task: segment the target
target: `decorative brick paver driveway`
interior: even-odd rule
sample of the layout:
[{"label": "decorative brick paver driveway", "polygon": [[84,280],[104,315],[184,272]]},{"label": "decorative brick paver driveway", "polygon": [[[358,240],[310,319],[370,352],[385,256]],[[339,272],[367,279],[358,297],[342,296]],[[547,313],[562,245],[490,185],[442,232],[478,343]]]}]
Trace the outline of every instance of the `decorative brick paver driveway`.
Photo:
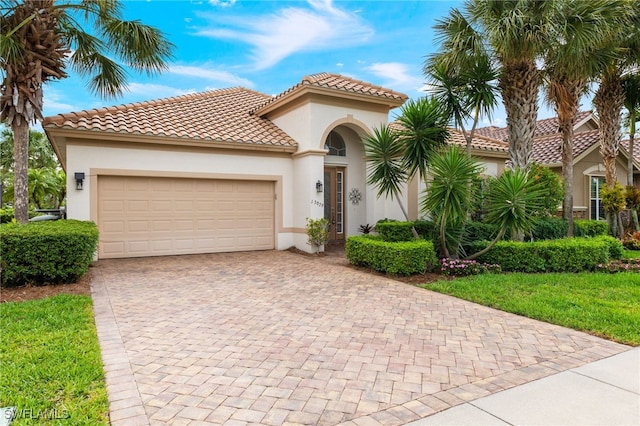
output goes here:
[{"label": "decorative brick paver driveway", "polygon": [[115,425],[156,424],[214,424],[401,425],[449,407],[630,349],[624,346],[578,332],[491,309],[350,268],[333,259],[308,257],[288,252],[261,252],[100,261],[94,269],[93,292],[98,332],[103,352],[110,404],[111,421]]}]

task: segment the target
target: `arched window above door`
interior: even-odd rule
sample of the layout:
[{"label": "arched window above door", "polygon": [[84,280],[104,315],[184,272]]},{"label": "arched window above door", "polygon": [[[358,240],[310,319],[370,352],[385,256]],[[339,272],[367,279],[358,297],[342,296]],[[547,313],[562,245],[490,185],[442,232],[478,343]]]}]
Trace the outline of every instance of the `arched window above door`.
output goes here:
[{"label": "arched window above door", "polygon": [[331,131],[328,136],[325,142],[325,150],[329,150],[327,155],[334,156],[339,156],[343,157],[346,156],[346,146],[344,140],[341,135],[334,131]]}]

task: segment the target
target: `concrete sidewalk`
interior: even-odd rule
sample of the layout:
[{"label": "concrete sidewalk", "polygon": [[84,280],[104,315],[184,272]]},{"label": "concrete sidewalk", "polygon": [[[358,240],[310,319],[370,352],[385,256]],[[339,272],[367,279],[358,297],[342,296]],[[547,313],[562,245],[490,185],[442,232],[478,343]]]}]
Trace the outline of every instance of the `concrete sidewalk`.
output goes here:
[{"label": "concrete sidewalk", "polygon": [[629,351],[531,382],[460,405],[409,424],[413,426],[440,425],[585,425],[640,425],[640,347]]}]

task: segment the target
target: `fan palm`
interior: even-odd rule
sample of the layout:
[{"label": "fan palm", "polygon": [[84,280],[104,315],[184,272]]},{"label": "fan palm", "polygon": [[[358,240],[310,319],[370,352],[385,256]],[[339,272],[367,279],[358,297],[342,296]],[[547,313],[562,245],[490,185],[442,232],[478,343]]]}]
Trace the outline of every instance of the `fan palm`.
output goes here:
[{"label": "fan palm", "polygon": [[567,236],[573,236],[573,149],[574,129],[582,95],[587,91],[589,79],[596,75],[613,56],[614,51],[610,49],[602,49],[608,39],[624,29],[625,4],[618,0],[595,0],[587,2],[580,0],[562,0],[554,3],[556,7],[554,14],[554,36],[549,38],[550,43],[545,53],[545,70],[547,74],[546,94],[548,101],[554,105],[557,114],[562,141],[561,149],[562,167],[565,189],[563,203],[563,217],[569,223]]},{"label": "fan palm", "polygon": [[636,124],[640,119],[640,74],[637,73],[633,74],[629,74],[623,77],[622,84],[625,95],[624,105],[627,111],[629,130],[628,160],[627,173],[628,185],[633,185],[633,171],[634,167],[633,162],[634,143],[636,128]]},{"label": "fan palm", "polygon": [[35,0],[3,0],[0,4],[0,56],[2,64],[2,78],[0,108],[0,120],[7,122],[14,134],[15,216],[17,221],[23,223],[28,220],[28,208],[27,161],[30,124],[42,119],[43,95],[43,83],[67,77],[67,67],[89,79],[89,90],[103,97],[114,97],[120,95],[126,87],[126,71],[112,57],[120,59],[134,70],[154,74],[166,68],[166,62],[171,56],[172,46],[157,29],[144,25],[138,21],[127,21],[122,18],[122,3],[117,0],[102,1],[96,0],[71,1]]},{"label": "fan palm", "polygon": [[470,49],[478,55],[484,51],[492,52],[491,59],[499,65],[499,86],[507,117],[507,130],[509,142],[509,156],[512,167],[529,167],[533,160],[533,142],[538,110],[538,92],[541,82],[541,74],[536,62],[544,50],[550,31],[553,2],[532,0],[507,1],[501,0],[466,1],[463,14],[468,25],[451,26],[451,33],[446,37],[453,42],[446,45],[449,57],[455,58],[454,63],[463,61],[462,57],[469,55]]},{"label": "fan palm", "polygon": [[613,34],[605,47],[617,53],[606,65],[602,71],[598,88],[593,100],[598,115],[601,151],[605,168],[605,178],[607,187],[612,188],[616,180],[616,160],[618,153],[621,136],[620,126],[622,109],[625,101],[625,93],[622,83],[622,76],[628,68],[640,65],[640,0],[621,0],[630,14],[629,19],[621,32]]}]

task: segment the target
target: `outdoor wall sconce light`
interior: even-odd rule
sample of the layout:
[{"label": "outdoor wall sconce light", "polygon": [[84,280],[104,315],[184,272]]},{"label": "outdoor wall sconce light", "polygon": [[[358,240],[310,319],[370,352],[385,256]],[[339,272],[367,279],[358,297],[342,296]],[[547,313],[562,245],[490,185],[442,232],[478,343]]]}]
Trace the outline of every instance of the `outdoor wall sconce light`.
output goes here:
[{"label": "outdoor wall sconce light", "polygon": [[322,193],[323,191],[323,184],[319,179],[316,183],[316,189],[317,193]]},{"label": "outdoor wall sconce light", "polygon": [[82,190],[83,188],[83,182],[85,178],[85,173],[81,172],[77,172],[75,173],[76,189],[78,190]]}]

